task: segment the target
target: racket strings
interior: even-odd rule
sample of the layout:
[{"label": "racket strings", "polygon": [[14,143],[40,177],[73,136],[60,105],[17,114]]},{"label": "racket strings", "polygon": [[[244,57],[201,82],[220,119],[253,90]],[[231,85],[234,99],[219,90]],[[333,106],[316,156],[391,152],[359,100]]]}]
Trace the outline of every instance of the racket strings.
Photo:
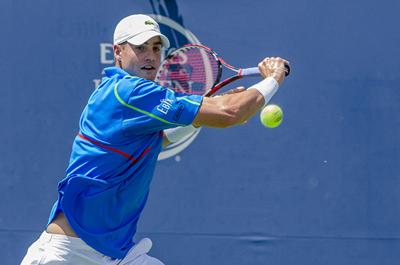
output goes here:
[{"label": "racket strings", "polygon": [[218,81],[220,76],[220,63],[214,54],[204,49],[197,47],[193,47],[187,48],[185,47],[177,50],[167,57],[166,59],[160,67],[156,80],[159,84],[179,92],[202,95]]}]

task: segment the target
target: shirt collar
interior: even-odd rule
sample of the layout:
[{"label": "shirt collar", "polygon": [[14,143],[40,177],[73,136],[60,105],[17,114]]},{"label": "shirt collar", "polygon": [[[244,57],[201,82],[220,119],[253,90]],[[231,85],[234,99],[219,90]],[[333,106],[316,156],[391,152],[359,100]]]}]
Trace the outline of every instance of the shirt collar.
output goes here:
[{"label": "shirt collar", "polygon": [[123,77],[130,74],[127,73],[127,72],[122,69],[118,67],[106,67],[108,68],[104,68],[104,74],[108,77],[113,77],[111,76],[117,75],[121,77]]}]

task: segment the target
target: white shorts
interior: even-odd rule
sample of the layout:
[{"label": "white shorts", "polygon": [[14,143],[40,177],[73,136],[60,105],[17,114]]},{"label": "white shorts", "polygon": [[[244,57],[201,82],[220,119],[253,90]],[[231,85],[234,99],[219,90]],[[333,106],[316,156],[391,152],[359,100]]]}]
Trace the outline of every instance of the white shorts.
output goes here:
[{"label": "white shorts", "polygon": [[161,261],[146,254],[150,251],[152,245],[151,239],[146,238],[140,240],[128,253],[124,259],[120,260],[111,258],[100,253],[92,248],[79,238],[71,237],[43,232],[37,241],[34,242],[29,248],[26,255],[20,265],[62,264],[81,265],[79,264],[90,265],[156,265],[165,265]]}]

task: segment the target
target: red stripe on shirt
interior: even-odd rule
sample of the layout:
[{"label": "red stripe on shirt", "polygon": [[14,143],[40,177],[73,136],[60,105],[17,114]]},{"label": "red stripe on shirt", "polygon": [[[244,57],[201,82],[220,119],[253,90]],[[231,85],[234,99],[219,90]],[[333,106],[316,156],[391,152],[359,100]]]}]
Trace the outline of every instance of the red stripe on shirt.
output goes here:
[{"label": "red stripe on shirt", "polygon": [[133,165],[135,163],[142,158],[150,151],[151,147],[146,148],[140,155],[137,159],[132,156],[129,154],[122,151],[105,145],[99,142],[89,138],[80,133],[78,133],[78,136],[83,139],[91,143],[107,150],[109,150],[119,154],[129,159]]}]

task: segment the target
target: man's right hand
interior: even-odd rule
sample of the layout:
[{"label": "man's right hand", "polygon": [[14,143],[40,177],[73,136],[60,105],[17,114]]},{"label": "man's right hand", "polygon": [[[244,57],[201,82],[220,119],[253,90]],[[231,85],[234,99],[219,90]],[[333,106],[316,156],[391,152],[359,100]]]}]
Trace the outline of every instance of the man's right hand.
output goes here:
[{"label": "man's right hand", "polygon": [[267,57],[258,64],[258,65],[260,72],[264,79],[268,77],[273,77],[279,84],[280,85],[282,84],[285,77],[286,71],[285,65],[290,65],[290,63],[286,60],[279,57]]}]

